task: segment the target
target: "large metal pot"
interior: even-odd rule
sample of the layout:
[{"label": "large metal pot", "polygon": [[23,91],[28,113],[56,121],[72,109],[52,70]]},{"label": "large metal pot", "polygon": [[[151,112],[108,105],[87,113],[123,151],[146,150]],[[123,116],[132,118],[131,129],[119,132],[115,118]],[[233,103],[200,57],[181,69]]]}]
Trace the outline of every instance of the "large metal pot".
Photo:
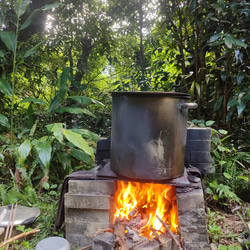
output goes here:
[{"label": "large metal pot", "polygon": [[182,175],[184,171],[184,166],[188,113],[188,109],[197,107],[197,103],[188,103],[190,95],[184,93],[170,92],[112,92],[112,112],[111,147],[111,169],[118,175],[130,178],[145,180],[166,180],[175,178]]}]

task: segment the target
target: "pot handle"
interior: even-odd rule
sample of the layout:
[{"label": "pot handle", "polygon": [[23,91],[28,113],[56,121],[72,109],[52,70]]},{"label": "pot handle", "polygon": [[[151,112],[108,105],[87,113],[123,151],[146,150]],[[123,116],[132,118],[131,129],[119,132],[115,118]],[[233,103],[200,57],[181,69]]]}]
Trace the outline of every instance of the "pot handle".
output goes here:
[{"label": "pot handle", "polygon": [[180,108],[183,109],[195,109],[199,106],[198,105],[197,103],[182,103],[184,104],[180,104]]}]

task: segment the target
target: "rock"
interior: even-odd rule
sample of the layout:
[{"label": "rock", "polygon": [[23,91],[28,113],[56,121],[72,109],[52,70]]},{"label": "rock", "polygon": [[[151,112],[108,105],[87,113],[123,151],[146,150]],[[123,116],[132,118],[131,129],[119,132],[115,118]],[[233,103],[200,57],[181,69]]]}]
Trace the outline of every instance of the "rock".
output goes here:
[{"label": "rock", "polygon": [[211,243],[210,245],[210,249],[213,250],[218,250],[218,249],[215,243]]}]

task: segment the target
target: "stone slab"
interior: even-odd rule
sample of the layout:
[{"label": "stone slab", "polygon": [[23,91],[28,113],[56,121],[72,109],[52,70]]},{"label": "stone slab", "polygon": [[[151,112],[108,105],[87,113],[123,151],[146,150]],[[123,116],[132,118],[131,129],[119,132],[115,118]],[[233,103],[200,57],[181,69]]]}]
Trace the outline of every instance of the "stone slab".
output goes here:
[{"label": "stone slab", "polygon": [[69,242],[72,245],[76,247],[79,247],[79,249],[85,246],[87,246],[92,245],[92,241],[91,237],[86,236],[82,234],[76,234],[68,233],[66,230],[66,238]]},{"label": "stone slab", "polygon": [[65,215],[66,219],[70,221],[74,221],[85,222],[85,221],[92,222],[99,222],[108,223],[110,222],[109,215],[109,210],[99,210],[87,209],[83,209],[67,208],[66,206],[65,211]]},{"label": "stone slab", "polygon": [[110,223],[92,222],[79,222],[66,220],[65,222],[66,232],[70,232],[72,234],[79,234],[87,236],[85,237],[90,237],[98,232],[99,229],[106,229],[111,228],[111,227]]},{"label": "stone slab", "polygon": [[193,209],[199,208],[203,208],[204,210],[204,199],[203,190],[201,189],[194,189],[190,192],[182,193],[177,192],[176,196],[177,200],[178,212],[187,211]]},{"label": "stone slab", "polygon": [[73,194],[87,194],[114,195],[115,191],[115,185],[114,181],[110,180],[83,180],[85,181],[79,180],[70,180],[68,186],[68,193]]},{"label": "stone slab", "polygon": [[108,210],[113,207],[113,199],[111,196],[107,195],[97,195],[77,194],[72,194],[66,193],[64,197],[65,207],[68,208],[73,208],[90,209],[97,210],[99,209],[104,210]]}]

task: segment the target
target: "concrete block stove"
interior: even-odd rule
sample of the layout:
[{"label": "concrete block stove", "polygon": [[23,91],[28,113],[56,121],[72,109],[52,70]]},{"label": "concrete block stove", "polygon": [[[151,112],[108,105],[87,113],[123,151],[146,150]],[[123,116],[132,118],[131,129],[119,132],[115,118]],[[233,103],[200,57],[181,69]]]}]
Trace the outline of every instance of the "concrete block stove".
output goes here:
[{"label": "concrete block stove", "polygon": [[67,179],[60,197],[64,199],[63,205],[59,207],[58,214],[63,213],[65,222],[67,240],[72,244],[97,250],[133,250],[137,249],[156,250],[161,249],[168,250],[183,249],[192,250],[209,249],[209,244],[206,223],[205,204],[202,183],[202,175],[211,172],[210,141],[211,131],[206,129],[187,130],[188,110],[196,108],[197,103],[189,103],[190,95],[185,93],[163,92],[145,92],[112,92],[112,118],[111,147],[108,140],[108,157],[101,155],[100,144],[106,144],[99,140],[96,157],[98,166],[90,171],[82,171],[79,179],[75,173]]},{"label": "concrete block stove", "polygon": [[[112,216],[114,213],[114,204],[115,180],[106,179],[97,177],[97,169],[90,171],[86,171],[87,176],[85,180],[69,180],[68,185],[68,191],[65,195],[65,215],[66,237],[71,244],[81,246],[92,246],[92,249],[103,249],[107,250],[113,248],[108,248],[107,244],[108,240],[100,240],[100,236],[94,237],[97,233],[103,231],[100,229],[105,229],[112,228]],[[180,238],[183,248],[192,250],[209,249],[209,244],[206,223],[206,217],[203,190],[201,182],[181,186],[176,185],[176,196],[178,208],[178,213],[180,233]],[[168,243],[168,248],[161,245],[153,243],[146,248],[143,244],[137,248],[130,248],[133,249],[162,249],[171,250],[178,249],[171,237],[167,237]],[[113,244],[111,236],[110,245]]]}]

